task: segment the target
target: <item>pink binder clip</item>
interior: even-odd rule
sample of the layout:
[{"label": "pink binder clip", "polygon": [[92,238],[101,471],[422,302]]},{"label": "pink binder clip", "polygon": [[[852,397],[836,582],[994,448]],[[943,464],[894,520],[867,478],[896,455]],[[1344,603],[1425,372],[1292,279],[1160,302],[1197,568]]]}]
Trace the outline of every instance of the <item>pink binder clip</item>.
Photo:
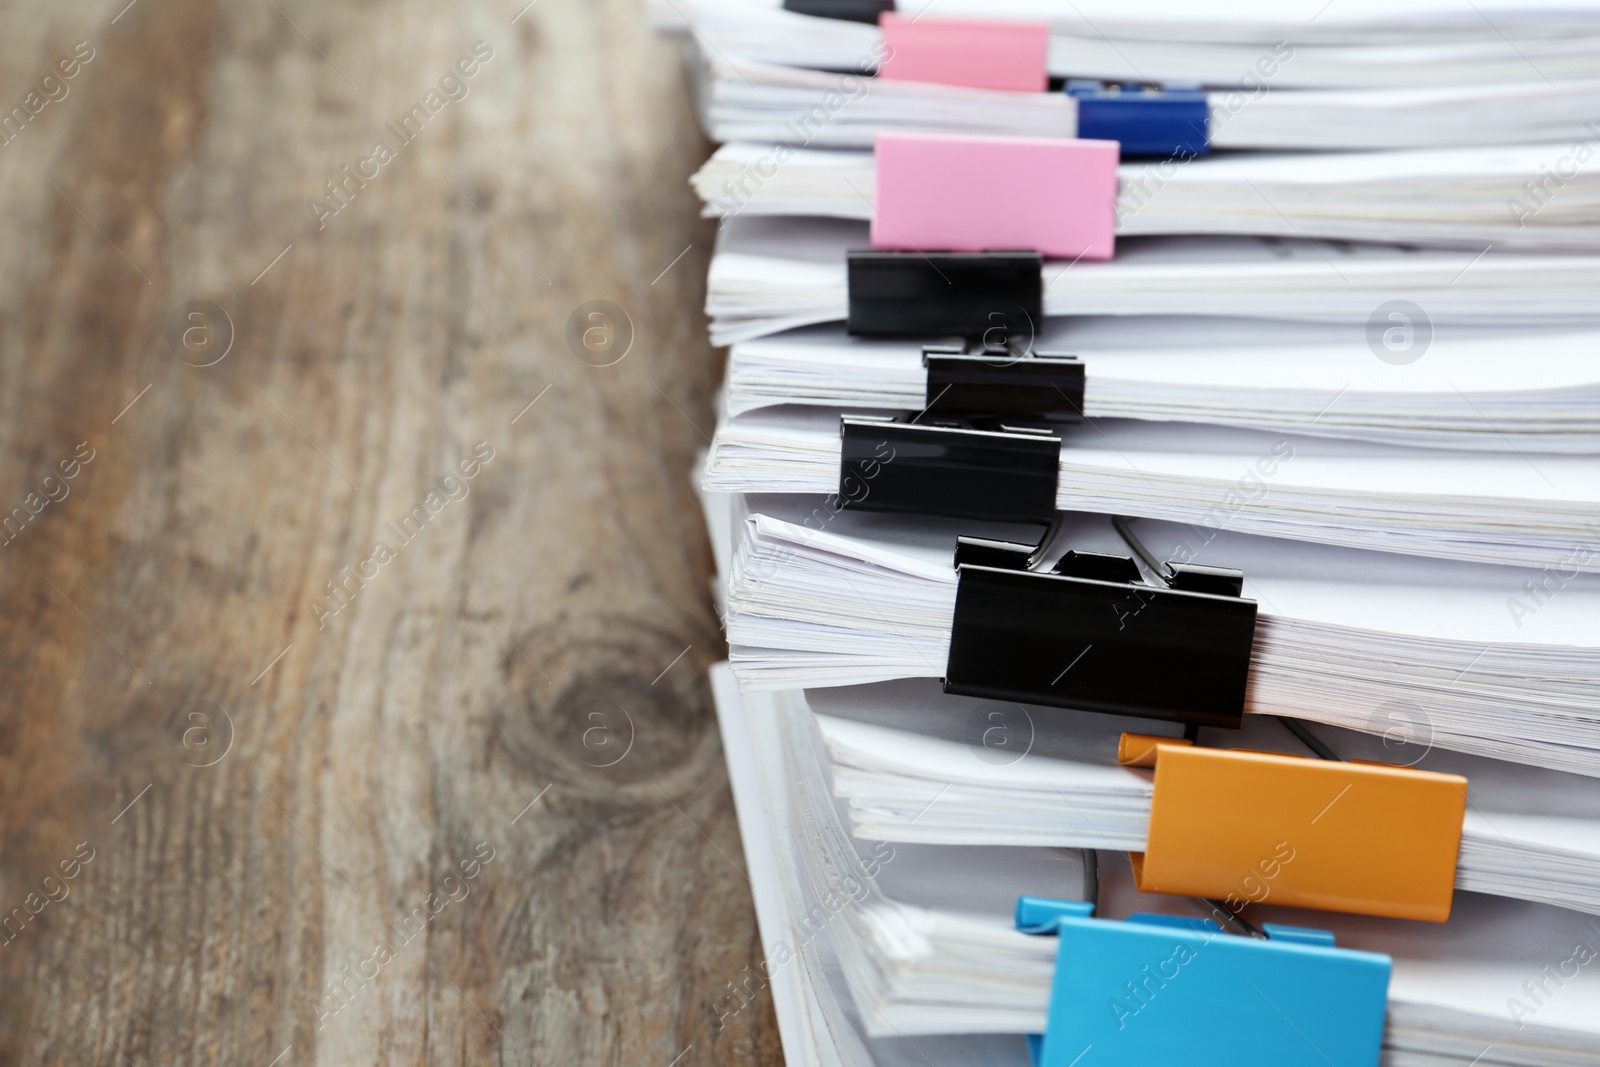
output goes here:
[{"label": "pink binder clip", "polygon": [[969,19],[910,18],[887,11],[879,18],[886,52],[878,67],[879,78],[1019,92],[1042,92],[1048,89],[1047,58],[1050,32],[1046,23],[1010,22]]},{"label": "pink binder clip", "polygon": [[885,133],[878,135],[875,152],[876,196],[870,236],[875,249],[916,251],[1034,250],[1053,258],[1108,260],[1114,252],[1119,145],[1115,141],[927,134]]}]

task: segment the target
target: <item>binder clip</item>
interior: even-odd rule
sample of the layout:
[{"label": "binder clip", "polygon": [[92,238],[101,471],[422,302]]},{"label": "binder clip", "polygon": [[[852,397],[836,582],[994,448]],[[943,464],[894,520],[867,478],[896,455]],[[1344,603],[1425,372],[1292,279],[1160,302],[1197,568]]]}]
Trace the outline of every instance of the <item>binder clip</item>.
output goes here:
[{"label": "binder clip", "polygon": [[1055,258],[1101,260],[1112,257],[1115,242],[1119,149],[1115,140],[887,132],[877,135],[874,154],[876,190],[870,237],[874,248],[913,251],[923,249],[976,252],[993,249],[1026,248]]},{"label": "binder clip", "polygon": [[1049,572],[1031,569],[1047,550],[1049,535],[1037,546],[961,537],[955,552],[958,588],[943,690],[957,694],[1235,729],[1241,725],[1257,614],[1256,602],[1242,597],[1243,573],[1227,568],[1167,564],[1167,586],[1146,585],[1132,557],[1069,550]]},{"label": "binder clip", "polygon": [[904,16],[888,10],[879,19],[885,48],[877,76],[885,79],[1018,92],[1044,92],[1048,87],[1049,26],[1045,23]]},{"label": "binder clip", "polygon": [[904,422],[877,416],[842,416],[839,502],[846,509],[1047,524],[1055,512],[1061,438],[1047,429],[991,423],[988,428],[967,424],[947,425]]},{"label": "binder clip", "polygon": [[1029,336],[1043,316],[1042,255],[1027,251],[901,253],[852,249],[847,254],[848,307],[847,328],[851,335],[878,337],[935,336],[989,338]]},{"label": "binder clip", "polygon": [[926,374],[927,412],[941,416],[1028,416],[1058,422],[1080,422],[1082,417],[1086,366],[1073,354],[1036,351],[1018,352],[1018,347],[998,343],[970,345],[924,345],[921,351]]},{"label": "binder clip", "polygon": [[1240,904],[1260,902],[1442,923],[1450,914],[1467,794],[1466,778],[1364,761],[1339,762],[1266,752],[1201,748],[1178,739],[1124,733],[1118,750],[1121,765],[1154,768],[1154,794],[1145,853],[1130,855],[1140,891],[1218,898]]},{"label": "binder clip", "polygon": [[786,11],[817,17],[877,24],[882,13],[895,11],[895,0],[784,0],[783,7]]},{"label": "binder clip", "polygon": [[1122,157],[1136,156],[1186,159],[1209,154],[1208,128],[1209,108],[1205,94],[1196,86],[1173,86],[1161,87],[1071,79],[1065,84],[1065,93],[1077,101],[1077,135],[1081,138],[1102,138],[1120,143]]},{"label": "binder clip", "polygon": [[1015,920],[1019,932],[1059,937],[1045,1034],[1028,1038],[1036,1067],[1071,1067],[1081,1061],[1099,1067],[1147,1067],[1161,1063],[1201,1067],[1378,1067],[1393,960],[1387,955],[1336,947],[1334,936],[1325,930],[1266,924],[1263,939],[1226,935],[1214,920],[1139,913],[1120,921],[1093,918],[1094,904],[1023,896],[1018,901]]}]

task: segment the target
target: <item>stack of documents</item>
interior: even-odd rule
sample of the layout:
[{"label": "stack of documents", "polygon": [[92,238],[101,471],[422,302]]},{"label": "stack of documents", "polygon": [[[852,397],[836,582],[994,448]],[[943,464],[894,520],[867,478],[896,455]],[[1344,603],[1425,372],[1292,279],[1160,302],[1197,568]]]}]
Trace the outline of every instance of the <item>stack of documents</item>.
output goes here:
[{"label": "stack of documents", "polygon": [[[1214,150],[1352,149],[1534,144],[1569,146],[1596,140],[1600,110],[1600,80],[1544,82],[1530,67],[1528,83],[1252,93],[1248,100],[1234,90],[1214,90],[1206,95],[1211,121],[1210,144]],[[881,131],[908,130],[1073,138],[1079,132],[1076,100],[1062,93],[1027,93],[911,82],[866,81],[859,76],[721,56],[700,39],[698,82],[700,112],[708,135],[715,141],[801,144],[818,148],[870,148]]]},{"label": "stack of documents", "polygon": [[[1244,595],[1259,604],[1246,710],[1382,734],[1390,727],[1380,710],[1397,702],[1426,709],[1435,744],[1443,748],[1600,777],[1600,575],[1491,566],[1326,546],[1140,519],[1134,527],[1159,560],[1181,558],[1245,571]],[[727,630],[733,671],[746,690],[778,690],[945,676],[958,577],[950,558],[958,536],[1015,537],[994,524],[927,518],[910,524],[890,516],[836,509],[822,498],[762,497],[745,500],[728,576]],[[1071,514],[1062,521],[1058,544],[1083,551],[1116,553],[1127,549],[1107,519]],[[1062,667],[1091,650],[1063,649]]]},{"label": "stack of documents", "polygon": [[[1057,509],[1158,518],[1211,531],[1223,530],[1567,573],[1600,572],[1600,548],[1584,553],[1582,545],[1600,540],[1600,466],[1591,455],[1538,455],[1414,449],[1231,429],[1097,419],[1057,429],[1062,441],[1056,497]],[[766,409],[720,423],[704,482],[714,492],[824,494],[840,491],[841,441],[838,415],[814,409]]]},{"label": "stack of documents", "polygon": [[[1346,323],[1364,330],[1375,323],[1378,338],[1411,315],[1413,328],[1446,323],[1548,326],[1565,322],[1600,322],[1600,256],[1427,250],[1385,245],[1232,237],[1155,237],[1120,241],[1115,258],[1106,262],[1046,260],[1042,273],[1045,315],[1260,317]],[[806,325],[846,320],[848,303],[846,252],[870,246],[866,225],[854,220],[740,217],[723,222],[708,277],[706,306],[713,344],[725,345]]]},{"label": "stack of documents", "polygon": [[[1153,788],[1150,772],[1117,765],[1118,734],[1145,728],[1147,724],[1112,716],[1061,717],[1054,709],[1013,705],[943,694],[935,682],[920,680],[775,694],[776,702],[800,702],[815,715],[816,730],[802,733],[824,745],[835,794],[847,803],[851,831],[864,839],[951,845],[1004,845],[1145,851]],[[1386,738],[1328,727],[1318,727],[1319,737],[1345,759],[1372,759],[1467,776],[1472,786],[1457,874],[1457,887],[1493,895],[1522,898],[1600,914],[1600,781],[1433,748],[1421,716],[1395,707]],[[1304,752],[1303,746],[1277,722],[1257,717],[1239,735],[1207,734],[1206,741],[1263,751]]]},{"label": "stack of documents", "polygon": [[[1431,327],[1427,339],[1390,332],[1404,327],[1389,321],[1373,340],[1362,329],[1330,324],[1218,319],[1105,317],[1049,320],[1039,328],[1036,350],[1076,354],[1087,367],[1082,413],[1086,418],[1208,424],[1430,448],[1532,453],[1600,454],[1600,329],[1572,327],[1477,329]],[[854,338],[832,325],[739,342],[730,348],[726,385],[727,410],[734,419],[765,408],[794,404],[834,412],[880,410],[938,416],[942,397],[930,391],[919,342]],[[1505,373],[1511,357],[1518,368],[1513,381]]]},{"label": "stack of documents", "polygon": [[698,472],[729,656],[711,676],[766,960],[712,1008],[724,1022],[769,988],[789,1063],[846,1067],[1148,1067],[1572,1067],[1600,1063],[1600,280],[1600,35],[1600,3],[1451,0],[1152,0],[651,0],[658,26],[683,33],[706,131],[722,145],[691,182],[720,229],[706,288],[712,342],[731,346],[716,431]]},{"label": "stack of documents", "polygon": [[[1061,848],[929,845],[866,840],[851,834],[830,794],[828,761],[818,758],[817,727],[801,695],[741,695],[730,673],[718,667],[713,685],[786,1055],[790,1062],[828,1064],[1028,1064],[1028,1051],[1020,1036],[1044,1029],[1055,946],[1013,931],[1009,917],[1017,895],[1044,890],[1068,898],[1084,893],[1079,855]],[[1593,968],[1567,962],[1595,956],[1594,919],[1578,911],[1461,892],[1450,921],[1441,926],[1260,906],[1262,918],[1332,929],[1342,945],[1370,948],[1394,956],[1384,1048],[1385,1064],[1445,1067],[1474,1063],[1511,1067],[1580,1067],[1600,1059],[1600,979]],[[1136,893],[1120,860],[1105,852],[1098,895],[1105,910],[1205,914],[1192,902]],[[1562,975],[1560,987],[1547,978],[1547,968]]]},{"label": "stack of documents", "polygon": [[[1182,163],[1122,163],[1115,175],[1121,190],[1113,206],[1118,236],[1216,234],[1400,242],[1463,248],[1600,251],[1600,166],[1578,166],[1570,144],[1555,144],[1330,154],[1261,154],[1197,159]],[[902,225],[896,210],[874,203],[876,178],[873,152],[800,148],[778,153],[771,144],[738,143],[722,146],[692,179],[708,216],[743,215],[810,216],[868,221],[879,210],[889,227]],[[1540,178],[1562,156],[1572,175],[1562,179],[1559,191],[1517,209],[1525,183]]]},{"label": "stack of documents", "polygon": [[[1320,0],[1137,4],[1051,0],[1020,0],[999,4],[976,0],[934,0],[903,6],[907,16],[1042,20],[1050,24],[1048,67],[1051,76],[1149,83],[1191,83],[1220,88],[1314,89],[1527,84],[1591,80],[1600,66],[1600,22],[1591,3],[1528,4],[1457,1],[1392,3],[1343,0],[1325,7]],[[651,15],[659,28],[689,33],[711,52],[779,65],[833,71],[874,71],[882,54],[882,37],[876,25],[830,18],[815,18],[783,10],[780,0],[652,0]]]}]

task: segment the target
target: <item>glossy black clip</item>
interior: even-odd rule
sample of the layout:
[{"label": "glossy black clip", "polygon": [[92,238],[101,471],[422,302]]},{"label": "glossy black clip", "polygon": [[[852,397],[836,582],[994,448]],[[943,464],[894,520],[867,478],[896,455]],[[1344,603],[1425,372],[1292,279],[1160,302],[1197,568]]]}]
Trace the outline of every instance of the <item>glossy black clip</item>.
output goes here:
[{"label": "glossy black clip", "polygon": [[950,693],[1217,727],[1238,728],[1242,721],[1257,612],[1256,602],[1241,598],[1243,573],[1222,568],[1169,564],[1171,587],[1145,585],[1132,557],[1068,551],[1050,572],[1025,569],[1044,549],[962,537],[956,552],[957,596],[944,688]]},{"label": "glossy black clip", "polygon": [[783,8],[788,11],[812,16],[877,24],[882,13],[896,10],[895,0],[784,0]]},{"label": "glossy black clip", "polygon": [[996,424],[993,428],[900,422],[878,416],[844,416],[841,420],[842,445],[839,496],[842,507],[849,509],[1004,521],[1049,523],[1055,513],[1061,439],[1047,430]]},{"label": "glossy black clip", "polygon": [[1019,355],[1012,349],[997,347],[971,352],[966,346],[926,345],[922,350],[927,376],[927,411],[936,415],[986,415],[1039,417],[1060,422],[1078,422],[1082,417],[1086,367],[1075,355],[1037,352]]},{"label": "glossy black clip", "polygon": [[847,328],[852,335],[886,337],[923,336],[952,336],[977,339],[983,347],[1018,346],[1018,338],[1031,339],[1043,316],[1042,256],[1035,252],[929,253],[852,250],[847,253],[849,305]]}]

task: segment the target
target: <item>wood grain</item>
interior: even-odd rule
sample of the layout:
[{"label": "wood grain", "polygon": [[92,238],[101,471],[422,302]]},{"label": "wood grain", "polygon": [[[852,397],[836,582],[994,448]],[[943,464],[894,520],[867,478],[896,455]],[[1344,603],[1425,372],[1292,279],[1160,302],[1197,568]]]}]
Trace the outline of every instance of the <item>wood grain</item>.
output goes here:
[{"label": "wood grain", "polygon": [[[685,181],[707,150],[693,124],[677,52],[646,32],[639,0],[521,1],[119,0],[0,9],[0,108],[26,112],[0,150],[0,504],[13,518],[0,546],[0,1056],[5,1064],[740,1064],[781,1059],[768,1003],[720,1019],[729,986],[760,951],[703,670],[723,649],[708,598],[709,555],[688,480],[718,374],[699,310],[710,241]],[[594,352],[569,344],[569,318],[591,300],[612,301],[631,323],[632,347]],[[92,55],[69,80],[56,65],[82,41]]]}]

